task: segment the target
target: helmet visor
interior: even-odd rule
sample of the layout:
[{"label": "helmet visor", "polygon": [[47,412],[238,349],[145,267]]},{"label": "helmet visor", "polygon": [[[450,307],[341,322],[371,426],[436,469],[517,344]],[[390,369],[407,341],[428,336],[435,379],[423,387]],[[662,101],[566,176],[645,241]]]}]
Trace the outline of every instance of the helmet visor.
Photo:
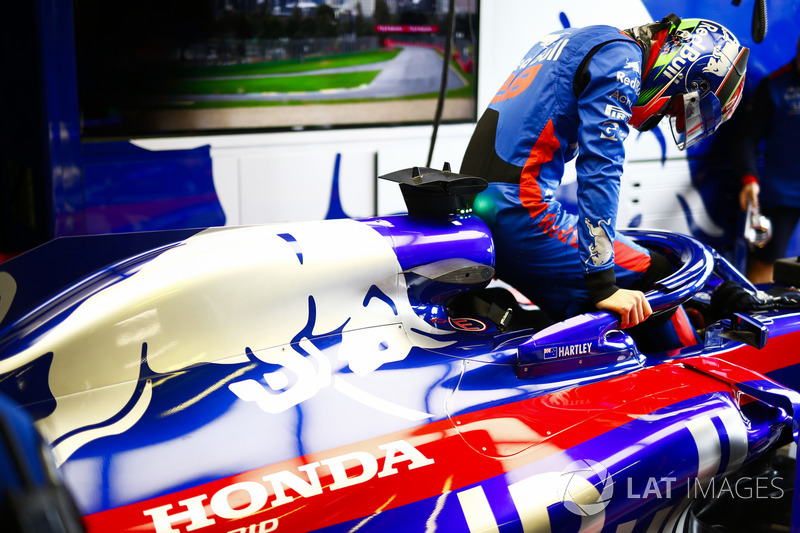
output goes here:
[{"label": "helmet visor", "polygon": [[679,150],[683,150],[713,133],[722,122],[721,104],[716,95],[709,91],[701,97],[697,90],[676,97],[678,101],[675,112],[671,113],[670,121],[673,137]]}]

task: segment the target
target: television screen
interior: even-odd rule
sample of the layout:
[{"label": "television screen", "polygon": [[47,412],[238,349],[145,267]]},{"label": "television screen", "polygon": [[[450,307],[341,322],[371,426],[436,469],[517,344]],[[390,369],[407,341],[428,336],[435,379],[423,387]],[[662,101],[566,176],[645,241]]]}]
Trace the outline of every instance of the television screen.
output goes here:
[{"label": "television screen", "polygon": [[[431,123],[434,118],[443,72],[448,22],[448,0],[141,0],[134,2],[109,2],[105,0],[74,0],[75,31],[82,138],[91,139],[369,126]],[[442,123],[474,121],[476,117],[478,16],[478,0],[455,1],[452,48]]]}]

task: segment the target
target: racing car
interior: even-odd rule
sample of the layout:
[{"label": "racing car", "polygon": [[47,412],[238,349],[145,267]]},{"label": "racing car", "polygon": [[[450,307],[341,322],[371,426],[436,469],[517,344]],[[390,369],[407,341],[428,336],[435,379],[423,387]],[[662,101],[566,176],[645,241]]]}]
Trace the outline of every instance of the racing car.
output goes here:
[{"label": "racing car", "polygon": [[552,531],[754,531],[775,523],[796,530],[794,449],[800,421],[800,306],[791,283],[754,287],[725,258],[692,237],[657,230],[625,230],[638,244],[663,253],[676,270],[646,295],[656,315],[684,305],[702,342],[675,350],[644,349],[610,312],[590,312],[557,323],[496,277],[492,233],[472,211],[472,200],[487,182],[445,169],[411,167],[382,177],[399,185],[409,213],[385,217],[59,238],[0,265],[0,406],[4,417],[0,479],[7,494],[0,512],[12,531],[45,531],[30,524],[56,524],[61,530],[255,533],[301,531],[461,531],[465,532]]}]

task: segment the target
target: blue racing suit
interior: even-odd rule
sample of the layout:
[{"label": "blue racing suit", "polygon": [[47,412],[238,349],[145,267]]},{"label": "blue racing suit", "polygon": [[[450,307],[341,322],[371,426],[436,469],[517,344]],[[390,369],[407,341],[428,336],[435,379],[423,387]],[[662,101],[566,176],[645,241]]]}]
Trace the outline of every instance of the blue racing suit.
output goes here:
[{"label": "blue racing suit", "polygon": [[[461,173],[483,177],[491,183],[475,200],[474,212],[488,224],[495,238],[497,276],[519,289],[556,321],[594,308],[594,304],[614,294],[618,286],[633,289],[651,265],[650,252],[615,231],[624,154],[623,140],[628,136],[631,108],[638,98],[641,82],[642,50],[633,39],[611,26],[593,26],[582,28],[568,28],[548,35],[533,46],[498,91],[478,123],[463,159]],[[576,157],[578,212],[567,212],[555,197],[567,162]]]},{"label": "blue racing suit", "polygon": [[[769,263],[785,256],[790,242],[800,218],[800,158],[796,152],[800,138],[800,74],[794,61],[763,77],[747,104],[743,119],[738,130],[739,138],[734,160],[743,185],[750,181],[758,181],[760,187],[759,202],[762,213],[771,219],[773,232],[771,240],[762,248],[755,248],[750,251],[751,257]],[[759,145],[763,140],[763,168],[758,163]]]}]

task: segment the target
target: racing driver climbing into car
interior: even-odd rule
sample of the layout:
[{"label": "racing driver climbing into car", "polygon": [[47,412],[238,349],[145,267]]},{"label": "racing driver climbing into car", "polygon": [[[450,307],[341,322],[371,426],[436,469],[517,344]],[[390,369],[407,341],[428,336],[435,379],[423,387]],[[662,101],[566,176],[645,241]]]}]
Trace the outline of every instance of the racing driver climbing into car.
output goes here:
[{"label": "racing driver climbing into car", "polygon": [[[643,323],[653,312],[643,292],[673,271],[666,257],[642,247],[615,230],[625,154],[623,143],[631,126],[640,131],[652,130],[667,115],[677,147],[682,150],[710,135],[732,115],[741,98],[749,52],[730,31],[713,21],[668,16],[661,21],[625,30],[603,25],[564,29],[545,36],[535,43],[498,91],[478,123],[463,158],[461,173],[484,177],[490,184],[475,200],[475,212],[489,225],[495,240],[497,276],[517,288],[555,320],[597,309],[618,312],[622,329]],[[661,349],[696,344],[696,334],[682,308],[644,325],[652,338],[656,328],[663,332],[655,336]],[[578,213],[569,212],[556,198],[566,162],[576,158]]]}]

